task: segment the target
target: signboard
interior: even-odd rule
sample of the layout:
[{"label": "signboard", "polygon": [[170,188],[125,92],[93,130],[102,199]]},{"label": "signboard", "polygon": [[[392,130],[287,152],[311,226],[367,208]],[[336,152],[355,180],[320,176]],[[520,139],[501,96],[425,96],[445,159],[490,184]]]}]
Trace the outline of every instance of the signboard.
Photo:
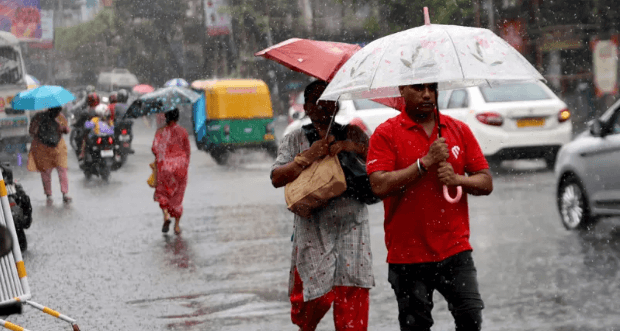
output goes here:
[{"label": "signboard", "polygon": [[37,40],[41,38],[42,33],[40,4],[39,0],[0,0],[0,30],[10,32],[21,40]]},{"label": "signboard", "polygon": [[41,28],[42,32],[40,42],[36,43],[30,43],[29,46],[35,48],[51,49],[54,45],[54,10],[41,10]]},{"label": "signboard", "polygon": [[231,20],[231,16],[227,13],[223,12],[224,7],[226,7],[226,0],[204,0],[205,16],[205,20],[206,24],[207,32],[209,36],[223,35],[227,35],[231,33],[232,27]]},{"label": "signboard", "polygon": [[553,27],[545,28],[538,45],[541,52],[549,52],[558,50],[577,49],[584,47],[584,43],[579,28],[575,26],[555,26]]},{"label": "signboard", "polygon": [[593,55],[594,82],[596,94],[599,98],[605,94],[617,94],[618,90],[617,78],[618,60],[618,38],[616,37],[609,40],[600,40],[594,39],[591,44]]}]

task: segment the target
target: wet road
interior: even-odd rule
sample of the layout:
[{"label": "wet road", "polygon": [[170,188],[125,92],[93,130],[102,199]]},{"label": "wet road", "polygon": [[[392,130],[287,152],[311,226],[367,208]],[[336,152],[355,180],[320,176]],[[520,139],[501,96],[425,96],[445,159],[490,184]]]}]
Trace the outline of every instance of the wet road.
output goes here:
[{"label": "wet road", "polygon": [[[74,155],[70,154],[70,190],[75,202],[68,207],[61,204],[57,178],[53,177],[56,202],[46,207],[39,176],[19,168],[14,171],[33,200],[34,224],[26,231],[29,245],[24,257],[34,300],[76,319],[83,330],[297,330],[290,322],[287,292],[292,216],[285,208],[283,190],[272,188],[268,176],[271,159],[260,153],[245,153],[233,156],[230,167],[218,167],[205,152],[193,151],[181,235],[161,235],[162,214],[152,199],[153,191],[145,182],[150,172],[152,131],[137,121],[136,153],[122,169],[113,173],[108,184],[96,179],[87,182],[77,166]],[[555,207],[553,174],[543,169],[543,162],[505,163],[519,170],[500,169],[495,175],[495,190],[491,196],[470,198],[472,241],[484,302],[484,330],[544,330],[571,331],[620,330],[620,274],[620,221],[613,219],[601,221],[591,234],[564,231]],[[396,302],[387,280],[386,249],[383,242],[382,205],[370,206],[374,268],[377,284],[371,291],[370,330],[398,330]],[[8,320],[32,330],[70,330],[67,324],[26,306],[24,314],[10,316]],[[437,295],[434,316],[436,323],[432,330],[453,330],[453,323],[445,302]],[[320,325],[318,330],[333,330],[333,320],[329,312]]]}]

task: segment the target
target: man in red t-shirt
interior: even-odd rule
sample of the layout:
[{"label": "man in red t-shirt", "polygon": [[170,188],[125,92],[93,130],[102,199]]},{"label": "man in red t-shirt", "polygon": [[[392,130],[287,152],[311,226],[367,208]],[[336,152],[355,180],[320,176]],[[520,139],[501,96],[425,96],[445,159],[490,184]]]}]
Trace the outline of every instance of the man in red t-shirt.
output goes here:
[{"label": "man in red t-shirt", "polygon": [[[438,290],[447,301],[458,330],[480,330],[482,321],[481,311],[484,306],[478,290],[476,272],[471,253],[467,194],[478,195],[488,195],[493,191],[492,177],[478,143],[467,125],[450,117],[441,115],[437,111],[437,84],[419,84],[398,87],[405,101],[401,114],[380,125],[371,136],[367,161],[367,168],[374,193],[384,199],[385,219],[384,225],[389,267],[388,279],[398,299],[400,330],[430,330],[432,325],[433,291]],[[461,186],[464,194],[460,200],[453,204],[445,200],[443,193],[443,185],[449,187],[449,193],[454,197],[457,186]],[[439,119],[441,136],[438,135],[437,115]]]}]

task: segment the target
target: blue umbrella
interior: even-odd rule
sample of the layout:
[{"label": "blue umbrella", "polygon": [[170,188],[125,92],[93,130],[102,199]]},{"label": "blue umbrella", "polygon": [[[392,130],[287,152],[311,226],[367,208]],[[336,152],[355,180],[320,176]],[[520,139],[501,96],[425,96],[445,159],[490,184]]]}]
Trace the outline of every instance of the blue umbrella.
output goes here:
[{"label": "blue umbrella", "polygon": [[176,78],[168,81],[163,85],[166,87],[174,86],[183,87],[188,87],[189,85],[189,83],[185,80],[181,78]]},{"label": "blue umbrella", "polygon": [[147,115],[157,113],[169,111],[174,109],[181,105],[191,105],[197,101],[200,97],[199,94],[189,89],[182,87],[173,86],[161,88],[151,93],[144,94],[130,105],[124,117],[127,118],[136,118]]},{"label": "blue umbrella", "polygon": [[15,96],[11,103],[13,109],[18,110],[42,110],[56,107],[60,107],[71,101],[76,100],[72,93],[60,86],[54,86],[44,85],[33,89],[22,91]]}]

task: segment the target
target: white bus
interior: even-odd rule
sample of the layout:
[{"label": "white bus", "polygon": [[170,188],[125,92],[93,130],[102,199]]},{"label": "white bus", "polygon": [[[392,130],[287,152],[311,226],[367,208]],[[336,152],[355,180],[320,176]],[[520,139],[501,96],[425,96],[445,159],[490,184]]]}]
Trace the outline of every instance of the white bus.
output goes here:
[{"label": "white bus", "polygon": [[28,112],[12,110],[11,102],[15,95],[19,92],[27,89],[26,79],[26,72],[19,41],[15,36],[8,32],[0,31],[0,152],[5,151],[8,147],[23,149],[29,140],[28,128],[30,113]]}]

